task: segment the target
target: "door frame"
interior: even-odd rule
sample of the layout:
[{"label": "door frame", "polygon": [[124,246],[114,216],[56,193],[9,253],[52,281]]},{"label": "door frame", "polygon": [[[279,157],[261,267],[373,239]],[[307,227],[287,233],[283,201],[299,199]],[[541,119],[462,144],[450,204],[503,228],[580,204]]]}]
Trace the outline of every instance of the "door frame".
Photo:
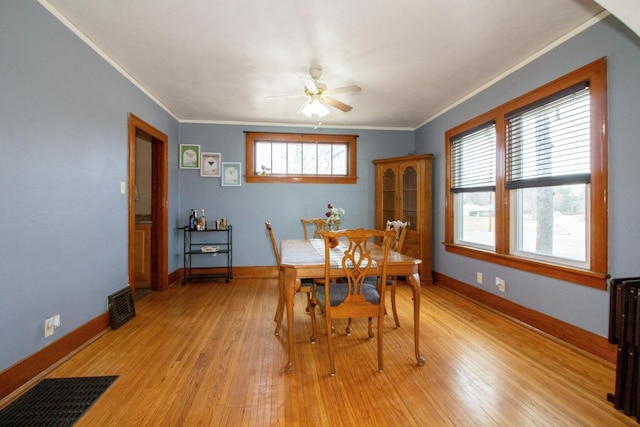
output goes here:
[{"label": "door frame", "polygon": [[136,172],[136,142],[138,130],[147,134],[151,137],[152,164],[152,194],[151,213],[152,217],[151,238],[151,288],[155,291],[165,290],[169,285],[168,266],[168,137],[162,132],[142,120],[130,112],[128,118],[128,256],[128,281],[135,295],[135,194]]}]

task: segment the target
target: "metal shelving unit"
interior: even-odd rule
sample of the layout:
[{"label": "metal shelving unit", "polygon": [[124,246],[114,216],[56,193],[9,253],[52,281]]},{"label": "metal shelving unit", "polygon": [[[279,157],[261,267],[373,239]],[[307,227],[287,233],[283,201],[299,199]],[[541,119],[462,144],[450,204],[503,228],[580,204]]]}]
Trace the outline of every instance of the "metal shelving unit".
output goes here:
[{"label": "metal shelving unit", "polygon": [[[182,282],[183,286],[188,280],[197,279],[224,278],[227,283],[232,279],[232,226],[228,225],[226,229],[208,229],[199,231],[195,230],[191,230],[187,227],[182,227],[183,233],[184,241],[183,253],[184,257],[183,262],[183,268],[184,276]],[[198,263],[199,267],[193,267],[194,258],[206,260],[206,256],[218,258],[220,256],[226,257],[226,266],[201,266],[207,262]],[[216,252],[204,252],[202,247],[217,247]],[[217,270],[222,269],[222,272],[211,272],[215,269]]]}]

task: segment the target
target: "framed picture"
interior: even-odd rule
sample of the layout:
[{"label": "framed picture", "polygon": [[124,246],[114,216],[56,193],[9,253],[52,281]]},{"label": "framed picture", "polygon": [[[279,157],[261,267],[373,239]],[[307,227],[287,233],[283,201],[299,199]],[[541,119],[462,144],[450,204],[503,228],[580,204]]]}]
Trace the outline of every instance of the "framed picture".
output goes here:
[{"label": "framed picture", "polygon": [[241,162],[222,162],[222,186],[241,186]]},{"label": "framed picture", "polygon": [[200,145],[180,144],[180,169],[200,169]]},{"label": "framed picture", "polygon": [[221,153],[201,152],[201,160],[200,175],[203,177],[221,177]]}]

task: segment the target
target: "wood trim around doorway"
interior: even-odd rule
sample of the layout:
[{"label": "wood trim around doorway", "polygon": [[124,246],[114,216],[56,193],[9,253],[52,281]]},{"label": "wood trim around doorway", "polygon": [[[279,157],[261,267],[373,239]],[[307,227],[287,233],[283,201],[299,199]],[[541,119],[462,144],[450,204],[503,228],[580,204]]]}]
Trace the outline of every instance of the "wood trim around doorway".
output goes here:
[{"label": "wood trim around doorway", "polygon": [[152,219],[153,225],[151,229],[151,286],[153,290],[160,291],[165,289],[169,286],[168,265],[168,136],[142,120],[133,114],[129,112],[128,137],[128,264],[129,283],[135,293],[135,249],[134,245],[135,227],[135,196],[136,170],[135,161],[137,132],[143,132],[151,137],[152,147]]}]

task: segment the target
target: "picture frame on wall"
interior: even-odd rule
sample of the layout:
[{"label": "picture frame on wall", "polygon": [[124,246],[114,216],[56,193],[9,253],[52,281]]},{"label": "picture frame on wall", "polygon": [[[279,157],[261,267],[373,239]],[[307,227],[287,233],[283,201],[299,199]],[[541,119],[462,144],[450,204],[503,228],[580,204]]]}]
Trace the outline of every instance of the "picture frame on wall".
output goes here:
[{"label": "picture frame on wall", "polygon": [[222,186],[241,186],[241,162],[222,162]]},{"label": "picture frame on wall", "polygon": [[200,165],[201,163],[200,171],[201,171],[200,175],[203,177],[221,177],[221,153],[203,152],[202,151]]},{"label": "picture frame on wall", "polygon": [[180,150],[179,154],[180,162],[180,169],[200,169],[200,145],[184,144],[180,144]]}]

